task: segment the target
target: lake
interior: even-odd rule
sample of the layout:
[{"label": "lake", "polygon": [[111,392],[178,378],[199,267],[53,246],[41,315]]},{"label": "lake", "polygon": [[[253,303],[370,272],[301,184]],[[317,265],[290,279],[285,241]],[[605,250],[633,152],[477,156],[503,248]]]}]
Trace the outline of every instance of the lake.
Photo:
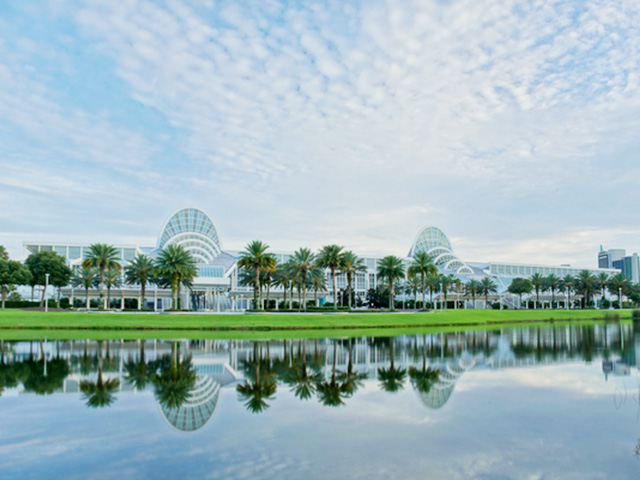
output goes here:
[{"label": "lake", "polygon": [[636,361],[640,346],[640,326],[629,323],[609,323],[589,326],[556,326],[387,337],[274,340],[258,342],[243,340],[56,340],[0,342],[0,470],[2,478],[92,478],[325,479],[329,478],[404,479],[637,479],[640,475],[640,378]]}]

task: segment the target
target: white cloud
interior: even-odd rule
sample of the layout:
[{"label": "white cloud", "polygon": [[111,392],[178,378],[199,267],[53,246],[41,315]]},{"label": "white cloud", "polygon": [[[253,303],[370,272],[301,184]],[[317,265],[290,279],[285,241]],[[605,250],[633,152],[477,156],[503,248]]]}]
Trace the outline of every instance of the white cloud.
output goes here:
[{"label": "white cloud", "polygon": [[[640,6],[608,0],[581,2],[508,1],[487,5],[471,0],[447,2],[381,1],[349,4],[322,2],[309,6],[275,2],[140,1],[112,2],[104,0],[63,3],[59,13],[71,13],[79,29],[74,41],[87,43],[87,54],[109,62],[123,86],[124,101],[159,116],[166,125],[158,137],[141,125],[121,127],[96,112],[70,107],[35,67],[15,70],[16,62],[0,63],[0,85],[7,94],[0,96],[0,110],[11,115],[11,125],[71,162],[94,162],[134,179],[143,188],[131,194],[133,180],[122,178],[122,203],[134,199],[156,209],[158,205],[136,196],[141,191],[155,201],[170,194],[171,209],[180,199],[208,210],[229,238],[271,236],[273,246],[333,242],[354,245],[362,251],[407,251],[418,227],[433,223],[461,241],[458,253],[468,259],[514,258],[519,261],[590,261],[593,247],[603,242],[637,241],[624,235],[622,226],[635,219],[632,190],[638,178],[624,173],[634,167],[640,102],[637,78]],[[25,54],[38,50],[39,41],[24,35],[19,39]],[[69,197],[82,186],[60,183]],[[78,59],[63,54],[72,70]],[[25,178],[14,176],[6,181],[15,186]],[[45,188],[37,177],[30,190]],[[605,204],[593,196],[610,198]],[[84,180],[89,190],[97,184]]]}]

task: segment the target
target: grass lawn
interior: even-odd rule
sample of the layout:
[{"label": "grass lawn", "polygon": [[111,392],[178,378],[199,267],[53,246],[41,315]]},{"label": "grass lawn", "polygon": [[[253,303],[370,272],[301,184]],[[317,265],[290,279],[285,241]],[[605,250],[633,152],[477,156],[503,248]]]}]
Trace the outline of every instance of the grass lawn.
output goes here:
[{"label": "grass lawn", "polygon": [[327,336],[327,331],[333,331],[333,335],[353,335],[351,329],[362,331],[362,335],[374,335],[373,330],[394,329],[394,335],[402,334],[400,330],[434,328],[441,332],[446,327],[499,327],[503,325],[554,321],[587,321],[611,318],[616,314],[620,320],[632,319],[632,310],[517,310],[471,310],[467,309],[427,313],[392,313],[282,314],[273,313],[263,314],[201,315],[185,314],[49,312],[10,310],[0,311],[0,337],[7,338],[9,332],[20,330],[24,337],[25,330],[40,330],[40,337],[44,329],[52,331],[85,330],[82,335],[86,336],[88,330],[131,331],[139,339],[141,330],[158,337],[160,331],[189,332],[188,336],[193,337],[196,332],[209,332],[207,339],[211,337],[211,332],[228,332],[220,336],[229,337],[229,331],[244,331],[243,338],[250,338],[259,332],[262,339],[266,331],[274,331],[279,338],[287,330],[297,331],[296,336],[300,336],[300,330],[323,331],[322,336]]}]

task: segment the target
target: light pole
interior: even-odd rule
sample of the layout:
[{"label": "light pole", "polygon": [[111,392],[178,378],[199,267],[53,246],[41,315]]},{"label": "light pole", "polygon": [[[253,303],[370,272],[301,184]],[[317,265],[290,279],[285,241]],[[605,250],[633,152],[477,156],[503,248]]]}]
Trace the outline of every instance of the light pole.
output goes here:
[{"label": "light pole", "polygon": [[49,273],[45,273],[45,288],[44,292],[45,308],[45,312],[48,312],[48,301],[46,297],[47,290],[48,286],[49,278],[50,274]]},{"label": "light pole", "polygon": [[622,289],[623,288],[619,287],[619,309],[622,309]]}]

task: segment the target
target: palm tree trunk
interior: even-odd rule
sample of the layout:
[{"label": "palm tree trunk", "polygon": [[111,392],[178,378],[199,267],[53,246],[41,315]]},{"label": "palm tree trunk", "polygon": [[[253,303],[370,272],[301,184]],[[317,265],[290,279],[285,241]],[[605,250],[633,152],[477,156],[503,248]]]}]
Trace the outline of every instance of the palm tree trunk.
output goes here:
[{"label": "palm tree trunk", "polygon": [[287,309],[287,300],[288,286],[285,282],[284,287],[283,309]]},{"label": "palm tree trunk", "polygon": [[337,288],[336,281],[335,268],[333,267],[332,266],[331,271],[333,287],[333,310],[337,312]]},{"label": "palm tree trunk", "polygon": [[393,279],[391,276],[390,281],[390,292],[389,305],[390,311],[393,311],[395,309],[394,300],[394,290]]},{"label": "palm tree trunk", "polygon": [[[100,296],[103,297],[104,285],[104,279],[105,267],[101,265],[100,270]],[[106,299],[103,298],[103,309],[106,309]]]},{"label": "palm tree trunk", "polygon": [[425,277],[423,272],[421,275],[422,299],[422,309],[426,309],[425,302]]},{"label": "palm tree trunk", "polygon": [[88,311],[90,309],[89,292],[88,294],[89,290],[87,286],[86,291],[86,307]]},{"label": "palm tree trunk", "polygon": [[261,309],[259,289],[260,288],[259,273],[259,268],[257,267],[256,266],[255,273],[254,297],[254,309]]},{"label": "palm tree trunk", "polygon": [[143,309],[142,306],[144,305],[145,299],[145,290],[146,285],[144,284],[147,282],[145,282],[141,284],[141,301],[140,301],[138,306],[138,310],[142,310]]},{"label": "palm tree trunk", "polygon": [[302,277],[303,297],[303,311],[307,312],[306,311],[306,271],[303,271],[302,273]]}]

